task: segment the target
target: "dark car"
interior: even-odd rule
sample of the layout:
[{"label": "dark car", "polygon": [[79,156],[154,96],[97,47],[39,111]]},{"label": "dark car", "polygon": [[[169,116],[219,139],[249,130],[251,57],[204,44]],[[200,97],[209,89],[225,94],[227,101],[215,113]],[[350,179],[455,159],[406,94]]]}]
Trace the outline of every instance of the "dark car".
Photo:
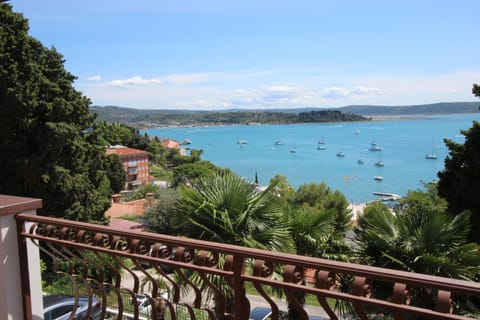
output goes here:
[{"label": "dark car", "polygon": [[[75,297],[62,295],[43,296],[44,320],[64,320],[69,319],[75,305]],[[76,310],[74,312],[74,319],[83,320],[100,320],[102,309],[100,301],[94,297],[92,297],[91,310],[90,315],[87,317],[89,302],[88,297],[79,297]]]}]

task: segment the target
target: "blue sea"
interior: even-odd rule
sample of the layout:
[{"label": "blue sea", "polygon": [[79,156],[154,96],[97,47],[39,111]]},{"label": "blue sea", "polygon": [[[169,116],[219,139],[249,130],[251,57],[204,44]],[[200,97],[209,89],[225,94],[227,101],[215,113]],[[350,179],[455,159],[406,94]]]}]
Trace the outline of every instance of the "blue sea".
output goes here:
[{"label": "blue sea", "polygon": [[[403,196],[410,190],[423,189],[423,182],[431,182],[437,180],[437,172],[444,169],[444,160],[448,152],[443,139],[447,138],[458,143],[464,143],[464,137],[460,131],[470,129],[473,120],[480,121],[480,114],[461,114],[425,116],[419,119],[315,124],[271,125],[255,125],[149,129],[144,130],[148,135],[174,139],[180,141],[187,139],[191,140],[190,148],[203,149],[202,159],[208,160],[218,166],[228,168],[239,175],[253,181],[257,172],[260,185],[267,185],[272,177],[278,174],[286,176],[288,182],[295,188],[310,182],[325,182],[331,189],[341,191],[349,202],[357,203],[370,201],[376,198],[373,192],[381,192],[397,194]],[[373,141],[382,151],[369,151]],[[438,159],[426,159],[425,155],[433,152]],[[320,140],[324,140],[326,149],[318,150]],[[383,161],[383,166],[375,166],[376,161]],[[381,176],[383,180],[374,180],[375,176]],[[343,158],[336,155],[340,152],[344,152]],[[239,144],[239,140],[244,140],[245,144]]]}]

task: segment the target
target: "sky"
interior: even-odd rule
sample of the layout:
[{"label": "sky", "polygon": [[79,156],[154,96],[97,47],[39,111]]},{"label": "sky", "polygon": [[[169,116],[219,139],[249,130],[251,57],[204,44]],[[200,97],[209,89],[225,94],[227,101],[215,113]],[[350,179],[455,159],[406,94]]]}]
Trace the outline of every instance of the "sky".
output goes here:
[{"label": "sky", "polygon": [[480,1],[420,0],[382,1],[276,0],[129,0],[10,0],[13,10],[21,13],[29,20],[30,34],[49,48],[53,47],[64,56],[66,69],[78,78],[73,85],[92,101],[93,105],[109,105],[145,109],[170,109],[213,110],[237,108],[260,109],[312,107],[328,108],[352,105],[406,105],[479,100],[472,95],[472,83],[480,83],[480,25],[479,21]]}]

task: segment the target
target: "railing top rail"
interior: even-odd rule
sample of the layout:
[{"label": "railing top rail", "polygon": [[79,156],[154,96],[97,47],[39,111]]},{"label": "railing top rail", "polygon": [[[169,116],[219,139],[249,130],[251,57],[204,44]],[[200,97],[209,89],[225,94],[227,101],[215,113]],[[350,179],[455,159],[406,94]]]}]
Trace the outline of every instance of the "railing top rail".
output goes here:
[{"label": "railing top rail", "polygon": [[55,225],[109,235],[137,239],[149,242],[157,242],[180,247],[190,247],[219,253],[269,261],[276,261],[284,264],[348,274],[364,277],[371,279],[404,284],[419,287],[432,288],[480,297],[480,282],[467,281],[389,269],[329,260],[286,253],[268,251],[257,249],[179,237],[146,232],[118,230],[111,227],[68,220],[41,216],[35,216],[20,213],[14,217],[19,221]]}]

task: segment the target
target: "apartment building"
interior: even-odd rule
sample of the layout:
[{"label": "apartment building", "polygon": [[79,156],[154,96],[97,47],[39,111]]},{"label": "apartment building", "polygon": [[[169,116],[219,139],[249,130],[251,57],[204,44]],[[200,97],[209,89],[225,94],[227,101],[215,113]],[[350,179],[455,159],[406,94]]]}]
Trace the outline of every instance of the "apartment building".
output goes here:
[{"label": "apartment building", "polygon": [[149,169],[148,154],[146,151],[130,148],[123,146],[117,145],[115,146],[109,146],[106,150],[106,154],[114,154],[118,155],[122,163],[126,173],[126,180],[125,189],[130,190],[134,189],[143,184],[150,184],[149,175]]}]

